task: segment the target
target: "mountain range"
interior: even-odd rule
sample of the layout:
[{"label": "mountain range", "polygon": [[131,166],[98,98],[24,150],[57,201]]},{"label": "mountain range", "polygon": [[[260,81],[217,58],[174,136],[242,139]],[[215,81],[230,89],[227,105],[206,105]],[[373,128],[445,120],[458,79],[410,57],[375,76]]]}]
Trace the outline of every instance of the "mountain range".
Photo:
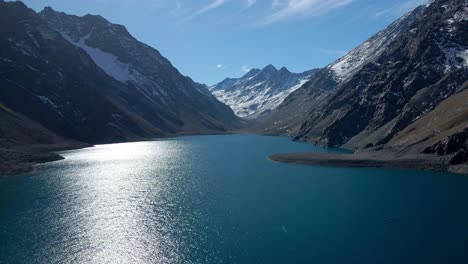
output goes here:
[{"label": "mountain range", "polygon": [[301,73],[293,73],[284,67],[279,70],[272,65],[269,65],[262,69],[253,69],[240,78],[228,78],[208,89],[222,102],[230,106],[239,117],[252,120],[259,119],[265,117],[279,106],[283,102],[286,97],[306,83],[315,70],[308,71]]},{"label": "mountain range", "polygon": [[468,99],[467,95],[468,67],[468,3],[463,0],[435,0],[425,6],[420,6],[377,34],[342,58],[315,73],[305,85],[290,95],[272,116],[262,124],[262,132],[268,134],[283,134],[291,136],[296,140],[309,142],[330,147],[340,147],[358,150],[360,152],[386,152],[388,157],[394,155],[401,156],[419,154],[430,154],[439,155],[440,167],[450,167],[454,170],[465,169],[468,158]]},{"label": "mountain range", "polygon": [[58,12],[48,7],[37,14],[20,2],[0,1],[0,174],[21,172],[31,169],[32,164],[61,158],[45,151],[83,147],[94,144],[131,141],[190,134],[214,134],[240,131],[270,135],[285,135],[297,140],[324,146],[356,150],[354,155],[286,154],[273,155],[273,160],[300,163],[360,166],[389,166],[437,169],[468,173],[468,3],[464,0],[435,0],[408,13],[336,61],[321,69],[295,73],[269,65],[262,69],[253,69],[240,78],[229,78],[211,87],[197,83],[181,73],[155,49],[135,39],[124,26],[113,24],[100,16],[88,15],[81,17]]}]

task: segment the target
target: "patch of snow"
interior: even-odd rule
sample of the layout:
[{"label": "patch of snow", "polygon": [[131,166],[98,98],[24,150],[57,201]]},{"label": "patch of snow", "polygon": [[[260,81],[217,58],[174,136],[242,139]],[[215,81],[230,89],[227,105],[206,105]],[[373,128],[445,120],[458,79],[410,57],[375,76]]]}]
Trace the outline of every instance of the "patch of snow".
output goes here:
[{"label": "patch of snow", "polygon": [[12,60],[7,58],[1,57],[0,58],[1,63],[2,62],[11,63],[12,61]]},{"label": "patch of snow", "polygon": [[79,41],[74,41],[69,35],[62,31],[59,31],[64,38],[72,44],[84,50],[102,70],[115,79],[121,82],[125,82],[131,80],[131,75],[129,71],[129,65],[121,62],[118,57],[113,54],[105,52],[98,48],[94,48],[87,45],[86,41],[89,37],[89,35],[83,38],[79,39]]},{"label": "patch of snow", "polygon": [[426,7],[428,7],[433,4],[436,0],[431,0],[426,3]]},{"label": "patch of snow", "polygon": [[15,44],[15,48],[20,51],[21,51],[22,54],[28,56],[33,56],[33,52],[32,48],[28,45],[21,42],[22,43],[17,43]]},{"label": "patch of snow", "polygon": [[89,56],[93,59],[95,63],[109,75],[115,79],[119,81],[124,82],[131,80],[131,75],[129,71],[129,65],[121,62],[118,59],[115,55],[105,52],[97,48],[93,48],[86,45],[84,39],[81,39],[78,44],[81,48],[87,52]]},{"label": "patch of snow", "polygon": [[57,35],[56,32],[52,31],[49,29],[44,29],[43,27],[39,27],[39,33],[41,34],[42,38],[46,39],[47,40],[53,40],[55,39]]},{"label": "patch of snow", "polygon": [[466,68],[468,68],[468,50],[466,49],[464,50],[463,50],[457,53],[457,57],[462,59],[463,61],[463,66]]},{"label": "patch of snow", "polygon": [[117,114],[113,113],[115,114],[112,114],[112,117],[113,119],[119,121],[117,120],[122,120],[123,118],[121,115]]},{"label": "patch of snow", "polygon": [[445,60],[444,64],[445,68],[445,74],[453,69],[468,68],[468,49],[458,44],[447,41],[443,42],[438,42],[439,49],[443,52],[445,56]]},{"label": "patch of snow", "polygon": [[55,105],[48,97],[44,96],[37,96],[44,104],[48,105],[53,108],[57,108],[60,106]]},{"label": "patch of snow", "polygon": [[38,70],[37,69],[33,67],[28,64],[26,64],[27,67],[32,70],[36,72],[38,72]]},{"label": "patch of snow", "polygon": [[[377,33],[368,40],[335,62],[326,67],[335,74],[335,76],[338,81],[342,81],[349,78],[366,64],[371,62],[377,58],[399,35],[401,32],[405,31],[409,27],[415,16],[415,10],[407,13],[402,17],[393,23],[387,28]],[[415,33],[417,29],[412,29],[411,33]]]},{"label": "patch of snow", "polygon": [[167,92],[163,89],[153,80],[142,74],[131,65],[122,62],[113,54],[105,52],[98,48],[91,47],[86,44],[86,40],[90,37],[90,34],[76,41],[73,40],[70,35],[63,31],[56,29],[67,41],[79,48],[83,49],[104,72],[118,81],[125,83],[130,82],[145,96],[152,101],[156,98],[164,104],[168,104],[164,97],[168,97]]},{"label": "patch of snow", "polygon": [[[39,48],[40,48],[40,45],[34,35],[28,30],[26,32],[29,37],[33,42],[36,47]],[[29,26],[28,29],[30,28]]]}]

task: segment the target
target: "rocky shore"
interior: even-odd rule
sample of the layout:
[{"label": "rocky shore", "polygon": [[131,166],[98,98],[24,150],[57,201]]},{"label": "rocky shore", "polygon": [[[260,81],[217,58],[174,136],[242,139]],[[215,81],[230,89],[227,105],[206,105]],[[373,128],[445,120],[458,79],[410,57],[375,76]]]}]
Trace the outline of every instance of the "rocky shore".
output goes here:
[{"label": "rocky shore", "polygon": [[33,166],[37,164],[60,160],[64,158],[59,155],[54,153],[34,153],[3,149],[0,149],[0,176],[7,176],[24,173],[28,172],[33,170]]},{"label": "rocky shore", "polygon": [[468,167],[466,164],[456,165],[450,165],[449,160],[440,156],[424,154],[410,154],[400,155],[389,152],[376,152],[364,152],[352,154],[332,153],[301,153],[275,154],[269,157],[271,160],[279,162],[322,166],[345,167],[356,167],[361,168],[365,167],[386,168],[420,169],[425,170],[448,171],[461,174],[468,174]]},{"label": "rocky shore", "polygon": [[63,157],[53,152],[57,151],[77,149],[93,146],[92,145],[74,141],[68,141],[55,144],[47,145],[11,146],[0,147],[0,177],[5,176],[10,176],[29,172],[33,170],[35,165],[64,159]]}]

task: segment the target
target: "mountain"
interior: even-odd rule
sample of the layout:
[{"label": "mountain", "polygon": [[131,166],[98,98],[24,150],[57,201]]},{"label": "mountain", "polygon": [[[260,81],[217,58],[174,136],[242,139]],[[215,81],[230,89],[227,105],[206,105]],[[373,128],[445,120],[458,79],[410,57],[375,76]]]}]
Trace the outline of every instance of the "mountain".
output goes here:
[{"label": "mountain", "polygon": [[328,68],[333,75],[338,81],[343,81],[349,78],[353,75],[365,65],[377,59],[391,44],[401,33],[409,30],[411,26],[416,19],[422,12],[424,10],[424,6],[420,6],[405,15],[390,25],[385,29],[379,32],[344,56],[331,64],[326,67]]},{"label": "mountain", "polygon": [[209,89],[218,99],[231,107],[238,116],[248,119],[256,119],[263,118],[273,111],[283,102],[286,97],[304,84],[311,76],[314,70],[308,71],[301,73],[293,73],[284,67],[278,70],[272,65],[268,65],[263,69],[253,69],[240,78],[232,79],[228,78],[221,82],[209,88]]},{"label": "mountain", "polygon": [[[291,135],[297,140],[312,142],[321,145],[371,151],[384,150],[401,153],[422,153],[443,155],[448,160],[456,159],[456,163],[465,163],[468,159],[466,144],[468,121],[466,89],[468,77],[468,4],[465,0],[436,0],[425,6],[419,7],[402,18],[338,61],[321,70],[321,74],[312,77],[311,81],[287,98],[272,118],[264,123],[264,133],[282,133]],[[453,145],[454,137],[457,144]]]},{"label": "mountain", "polygon": [[372,62],[395,40],[400,33],[410,30],[412,24],[425,8],[421,6],[409,12],[386,28],[376,34],[341,58],[322,69],[318,69],[310,78],[309,82],[286,98],[283,104],[279,106],[280,110],[276,112],[259,127],[264,133],[271,134],[285,134],[294,136],[301,127],[309,112],[316,111],[320,111],[328,102],[324,99],[336,90],[338,86],[346,81],[360,70],[363,66]]},{"label": "mountain", "polygon": [[112,142],[189,133],[211,133],[227,131],[238,123],[238,119],[229,108],[210,95],[204,86],[196,83],[181,74],[158,51],[134,39],[123,26],[113,24],[99,16],[88,15],[80,17],[60,13],[46,7],[39,15],[20,2],[0,2],[1,19],[0,32],[0,82],[2,86],[0,93],[0,101],[7,107],[39,123],[59,135],[76,140],[92,143]]},{"label": "mountain", "polygon": [[195,82],[183,75],[165,58],[156,50],[140,42],[130,35],[123,26],[113,24],[99,16],[87,15],[83,17],[72,16],[46,8],[39,14],[28,8],[21,2],[10,2],[0,1],[0,95],[1,115],[8,118],[0,122],[2,137],[0,141],[0,148],[31,150],[40,145],[41,150],[82,146],[87,144],[119,142],[187,134],[201,134],[224,133],[240,125],[239,119],[229,107],[220,102],[208,91],[206,86]]}]

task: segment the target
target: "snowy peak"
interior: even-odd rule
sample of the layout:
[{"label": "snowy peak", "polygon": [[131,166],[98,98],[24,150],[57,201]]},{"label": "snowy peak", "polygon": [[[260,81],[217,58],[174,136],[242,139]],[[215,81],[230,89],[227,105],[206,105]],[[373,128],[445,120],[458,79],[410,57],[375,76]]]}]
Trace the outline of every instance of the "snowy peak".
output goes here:
[{"label": "snowy peak", "polygon": [[302,73],[291,73],[288,69],[284,67],[279,70],[271,64],[261,69],[253,69],[242,77],[237,79],[228,78],[221,82],[209,88],[212,93],[221,101],[230,106],[238,116],[248,119],[256,119],[264,117],[273,111],[283,102],[286,97],[307,82],[314,71],[309,71]]},{"label": "snowy peak", "polygon": [[333,72],[337,81],[342,81],[350,77],[362,68],[364,65],[373,61],[398,37],[400,33],[411,30],[411,26],[424,9],[424,6],[421,6],[409,12],[385,29],[376,34],[359,46],[354,49],[346,55],[328,66],[326,67]]}]

